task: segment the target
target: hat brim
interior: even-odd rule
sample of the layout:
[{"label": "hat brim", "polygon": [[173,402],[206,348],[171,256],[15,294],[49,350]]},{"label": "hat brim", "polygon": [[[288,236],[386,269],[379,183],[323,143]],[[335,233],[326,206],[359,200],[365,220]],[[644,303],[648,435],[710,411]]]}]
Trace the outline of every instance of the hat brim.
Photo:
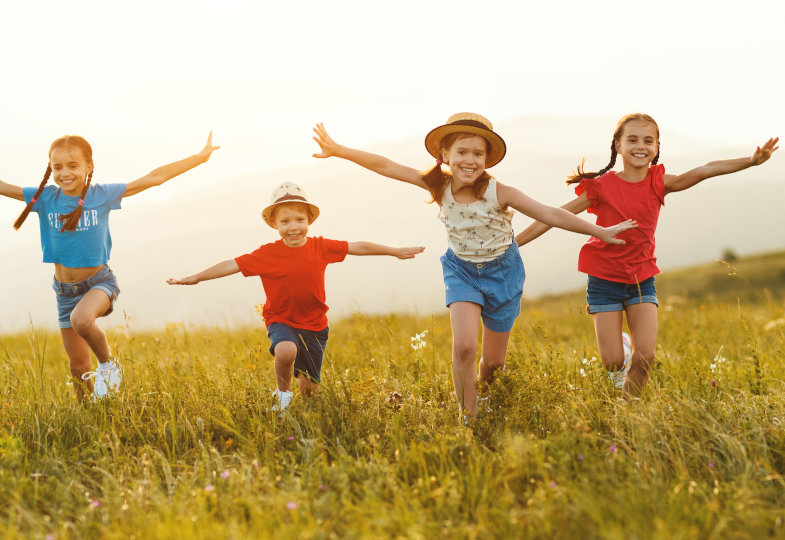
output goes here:
[{"label": "hat brim", "polygon": [[310,212],[310,216],[309,225],[313,223],[320,214],[319,208],[315,205],[306,201],[296,200],[286,200],[274,203],[264,208],[261,213],[263,219],[266,224],[272,228],[276,228],[274,224],[271,220],[272,214],[276,206],[284,204],[298,203],[308,205]]},{"label": "hat brim", "polygon": [[486,160],[485,168],[489,168],[497,164],[502,160],[506,153],[506,144],[502,138],[493,131],[486,128],[482,128],[469,125],[451,124],[446,124],[433,129],[426,135],[425,144],[426,148],[430,155],[437,159],[442,159],[441,150],[441,142],[445,136],[454,133],[467,133],[480,136],[487,140],[490,146]]}]

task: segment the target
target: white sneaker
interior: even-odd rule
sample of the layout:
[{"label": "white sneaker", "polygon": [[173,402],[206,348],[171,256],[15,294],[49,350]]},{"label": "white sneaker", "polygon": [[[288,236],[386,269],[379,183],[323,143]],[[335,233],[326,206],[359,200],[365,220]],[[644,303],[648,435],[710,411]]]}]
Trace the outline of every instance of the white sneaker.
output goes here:
[{"label": "white sneaker", "polygon": [[623,387],[626,377],[631,365],[631,344],[630,337],[626,332],[622,332],[622,338],[624,354],[624,361],[622,369],[613,372],[609,372],[609,377],[616,387],[621,390]]},{"label": "white sneaker", "polygon": [[99,371],[104,380],[108,392],[114,392],[118,390],[123,377],[122,368],[118,365],[114,359],[110,359],[104,364],[99,364]]},{"label": "white sneaker", "polygon": [[290,391],[274,390],[272,394],[274,398],[276,398],[277,402],[273,404],[271,410],[275,412],[283,412],[288,406],[294,394]]},{"label": "white sneaker", "polygon": [[103,375],[98,371],[90,371],[82,374],[81,378],[85,381],[92,379],[94,387],[91,396],[93,401],[97,401],[105,397],[108,391]]}]

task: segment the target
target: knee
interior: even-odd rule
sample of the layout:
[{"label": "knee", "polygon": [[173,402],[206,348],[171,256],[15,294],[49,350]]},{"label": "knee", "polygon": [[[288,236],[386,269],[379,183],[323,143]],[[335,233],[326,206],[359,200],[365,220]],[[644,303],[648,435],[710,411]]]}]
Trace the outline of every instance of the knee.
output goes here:
[{"label": "knee", "polygon": [[95,319],[89,316],[80,314],[73,312],[70,317],[71,326],[76,333],[82,336],[89,334],[95,325]]},{"label": "knee", "polygon": [[471,340],[455,339],[453,343],[453,357],[456,362],[474,362],[477,352],[477,343]]},{"label": "knee", "polygon": [[275,346],[274,353],[276,362],[281,362],[287,364],[291,364],[295,361],[297,354],[297,347],[295,343],[290,341],[282,341]]}]

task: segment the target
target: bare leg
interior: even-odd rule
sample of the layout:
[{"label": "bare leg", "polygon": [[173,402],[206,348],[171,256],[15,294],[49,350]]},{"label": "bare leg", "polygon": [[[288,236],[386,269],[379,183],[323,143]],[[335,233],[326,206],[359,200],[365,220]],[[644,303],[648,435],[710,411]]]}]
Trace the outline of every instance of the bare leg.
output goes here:
[{"label": "bare leg", "polygon": [[627,320],[631,335],[632,353],[632,362],[623,389],[625,395],[637,396],[642,392],[648,380],[655,358],[655,352],[658,330],[657,307],[654,303],[640,303],[626,307]]},{"label": "bare leg", "polygon": [[624,364],[624,351],[622,341],[622,325],[624,312],[619,311],[596,313],[592,315],[594,324],[598,347],[602,363],[608,371],[616,371],[622,369]]},{"label": "bare leg", "polygon": [[74,379],[73,386],[77,397],[80,402],[84,399],[85,391],[92,394],[93,388],[93,383],[92,379],[84,380],[81,378],[84,373],[91,371],[92,365],[89,346],[87,342],[75,332],[73,328],[61,328],[61,334],[64,347],[69,359],[70,374]]},{"label": "bare leg", "polygon": [[110,299],[104,291],[99,289],[92,289],[85,294],[73,310],[70,317],[72,328],[88,345],[101,363],[106,362],[110,357],[110,349],[105,334],[96,323],[96,319],[105,313],[110,308]]},{"label": "bare leg", "polygon": [[290,341],[282,341],[277,344],[274,349],[274,363],[278,389],[282,391],[291,391],[291,381],[293,374],[293,367],[297,353],[297,347],[295,343]]},{"label": "bare leg", "polygon": [[453,377],[455,392],[461,407],[472,417],[476,416],[476,408],[477,390],[476,386],[477,370],[475,363],[477,352],[477,333],[481,318],[481,306],[471,302],[454,302],[449,306],[451,323],[453,335],[452,358]]},{"label": "bare leg", "polygon": [[479,364],[479,377],[481,385],[487,385],[493,382],[494,376],[497,370],[504,367],[505,361],[511,331],[503,332],[496,332],[484,327],[483,330],[482,357]]},{"label": "bare leg", "polygon": [[310,380],[307,376],[301,373],[299,377],[297,377],[299,389],[302,396],[309,397],[313,396],[319,388],[319,384],[314,381]]}]

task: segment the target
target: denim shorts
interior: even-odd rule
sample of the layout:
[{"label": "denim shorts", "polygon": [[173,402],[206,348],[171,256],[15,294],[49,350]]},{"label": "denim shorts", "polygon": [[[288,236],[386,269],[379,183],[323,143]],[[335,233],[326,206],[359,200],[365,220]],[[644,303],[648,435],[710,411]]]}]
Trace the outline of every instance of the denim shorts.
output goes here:
[{"label": "denim shorts", "polygon": [[480,305],[483,325],[491,331],[504,332],[511,330],[521,309],[521,299],[525,275],[525,271],[517,244],[514,240],[505,253],[490,261],[479,263],[471,262],[460,258],[450,249],[441,257],[446,295],[446,306],[462,300]]},{"label": "denim shorts", "polygon": [[313,331],[295,328],[283,323],[272,322],[267,329],[269,338],[271,342],[269,352],[274,355],[274,350],[277,344],[286,341],[294,342],[297,347],[297,353],[294,365],[294,376],[298,377],[303,373],[309,380],[319,383],[323,357],[328,337],[329,327],[319,331]]},{"label": "denim shorts", "polygon": [[64,283],[54,279],[52,287],[56,293],[59,325],[60,328],[71,328],[70,316],[73,310],[85,294],[94,288],[104,291],[110,299],[110,305],[108,309],[102,316],[106,316],[112,313],[114,302],[119,294],[120,290],[115,276],[108,266],[104,265],[97,273],[82,281],[74,283]]},{"label": "denim shorts", "polygon": [[629,284],[611,281],[589,275],[586,295],[589,314],[603,312],[624,311],[624,307],[640,303],[652,303],[658,306],[658,300],[656,295],[655,278],[651,277],[639,283],[633,283]]}]

